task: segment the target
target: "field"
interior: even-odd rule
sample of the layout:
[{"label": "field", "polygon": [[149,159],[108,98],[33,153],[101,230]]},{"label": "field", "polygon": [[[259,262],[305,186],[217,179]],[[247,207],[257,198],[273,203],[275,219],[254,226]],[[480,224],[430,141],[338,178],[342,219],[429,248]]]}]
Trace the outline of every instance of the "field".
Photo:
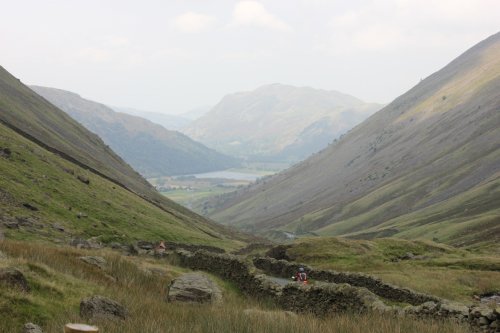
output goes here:
[{"label": "field", "polygon": [[234,168],[217,172],[210,173],[193,176],[171,176],[152,178],[147,180],[153,185],[164,195],[175,202],[200,214],[207,215],[211,212],[211,204],[213,200],[227,194],[235,191],[251,184],[255,178],[271,175],[279,170],[277,165],[248,164],[243,168]]},{"label": "field", "polygon": [[[0,260],[0,267],[13,266],[19,268],[27,278],[32,289],[31,293],[24,293],[0,285],[0,332],[18,331],[23,324],[30,321],[40,324],[46,332],[60,332],[66,322],[83,322],[78,313],[79,303],[82,298],[96,294],[113,298],[129,308],[129,317],[124,321],[99,321],[94,323],[104,332],[114,333],[123,332],[268,332],[321,332],[380,333],[403,332],[456,333],[467,332],[466,328],[449,322],[419,321],[411,319],[372,315],[343,314],[326,318],[318,318],[308,315],[299,315],[295,318],[275,315],[271,312],[266,315],[244,316],[243,309],[253,308],[269,311],[277,310],[271,301],[249,298],[243,295],[230,284],[215,278],[223,289],[224,301],[221,306],[199,305],[181,305],[164,301],[170,279],[186,271],[165,261],[142,257],[124,257],[108,250],[85,251],[67,248],[59,248],[38,244],[3,240],[0,244],[0,250],[8,257]],[[104,270],[82,263],[77,257],[90,254],[103,256],[108,262]]]},{"label": "field", "polygon": [[474,296],[490,293],[500,293],[500,257],[490,249],[461,249],[428,241],[411,241],[388,238],[370,241],[362,240],[351,240],[340,238],[322,237],[320,238],[307,238],[296,240],[286,252],[290,259],[319,268],[343,271],[363,272],[379,277],[387,282],[404,287],[408,287],[418,291],[469,304],[475,302]]}]

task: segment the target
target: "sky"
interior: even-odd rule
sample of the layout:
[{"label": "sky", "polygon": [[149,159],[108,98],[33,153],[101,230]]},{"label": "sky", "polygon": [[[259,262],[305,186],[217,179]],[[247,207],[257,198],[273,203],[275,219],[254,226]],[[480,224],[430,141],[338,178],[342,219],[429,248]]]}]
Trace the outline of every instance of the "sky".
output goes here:
[{"label": "sky", "polygon": [[0,64],[24,83],[60,88],[78,93],[83,97],[106,104],[172,114],[179,114],[201,106],[214,105],[226,94],[251,90],[265,84],[278,83],[340,91],[370,102],[388,103],[427,76],[438,70],[470,47],[500,30],[500,1],[496,0],[271,0],[146,0],[140,1],[116,0],[0,0]]}]

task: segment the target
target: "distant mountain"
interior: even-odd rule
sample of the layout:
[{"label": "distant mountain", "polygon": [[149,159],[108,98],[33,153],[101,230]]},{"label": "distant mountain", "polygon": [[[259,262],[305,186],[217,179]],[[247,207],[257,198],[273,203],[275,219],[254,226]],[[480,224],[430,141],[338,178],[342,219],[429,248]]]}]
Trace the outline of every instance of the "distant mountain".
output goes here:
[{"label": "distant mountain", "polygon": [[188,125],[183,132],[208,146],[225,153],[253,160],[264,160],[296,162],[324,148],[335,139],[382,107],[379,105],[366,103],[354,97],[337,92],[277,84],[271,84],[259,88],[253,91],[236,93],[224,97],[218,104],[202,117]]},{"label": "distant mountain", "polygon": [[233,232],[198,215],[164,197],[116,154],[96,135],[85,128],[76,121],[23,84],[0,66],[0,232],[8,238],[25,240],[44,239],[49,241],[68,242],[73,238],[90,237],[105,243],[117,241],[123,244],[141,239],[165,239],[175,241],[237,247],[241,242],[235,241]]},{"label": "distant mountain", "polygon": [[140,117],[148,120],[152,122],[160,125],[169,130],[179,130],[187,126],[192,120],[187,117],[160,113],[154,112],[144,111],[131,108],[123,107],[119,107],[111,106],[110,108],[117,112],[123,113]]},{"label": "distant mountain", "polygon": [[369,238],[391,236],[413,239],[424,238],[461,245],[485,242],[500,243],[500,32],[473,47],[441,70],[433,74],[346,134],[343,138],[320,153],[273,177],[264,180],[224,201],[211,216],[214,220],[259,233],[268,234],[278,231],[300,234],[341,235],[357,238]]},{"label": "distant mountain", "polygon": [[192,140],[185,135],[175,131],[170,131],[161,126],[139,117],[117,112],[102,104],[84,99],[74,93],[58,89],[35,86],[31,86],[33,90],[64,111],[87,128],[101,137],[107,144],[145,177],[155,177],[160,176],[199,173],[225,169],[240,165],[236,159],[219,153],[199,143]]},{"label": "distant mountain", "polygon": [[206,106],[201,106],[190,110],[180,115],[181,116],[190,120],[191,121],[197,120],[210,111],[211,107],[212,106],[208,106],[204,105]]}]

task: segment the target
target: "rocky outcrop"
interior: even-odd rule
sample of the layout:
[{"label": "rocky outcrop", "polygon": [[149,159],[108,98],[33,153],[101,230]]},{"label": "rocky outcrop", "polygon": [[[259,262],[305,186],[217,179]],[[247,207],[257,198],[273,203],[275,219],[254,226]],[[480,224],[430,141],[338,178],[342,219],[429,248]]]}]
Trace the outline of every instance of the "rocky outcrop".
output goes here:
[{"label": "rocky outcrop", "polygon": [[25,277],[22,272],[17,269],[12,267],[6,268],[0,268],[0,283],[19,290],[26,292],[30,292],[30,287]]},{"label": "rocky outcrop", "polygon": [[202,303],[219,303],[222,299],[222,294],[217,284],[205,275],[196,271],[195,273],[190,273],[184,274],[173,280],[169,288],[167,299],[170,302]]},{"label": "rocky outcrop", "polygon": [[359,273],[339,272],[331,270],[318,270],[306,265],[265,257],[254,258],[253,262],[256,267],[271,275],[287,278],[294,275],[297,272],[299,267],[304,267],[308,273],[310,278],[319,281],[338,283],[347,283],[353,286],[362,287],[366,288],[379,296],[392,301],[417,305],[430,301],[435,302],[443,301],[437,297],[413,291],[412,289],[398,287],[387,283],[375,277],[368,275]]},{"label": "rocky outcrop", "polygon": [[22,333],[43,333],[43,331],[40,326],[37,325],[32,323],[26,323],[23,327]]},{"label": "rocky outcrop", "polygon": [[126,308],[119,303],[115,301],[105,297],[96,295],[85,299],[81,301],[80,306],[80,317],[90,320],[95,319],[124,319],[128,316],[128,312]]}]

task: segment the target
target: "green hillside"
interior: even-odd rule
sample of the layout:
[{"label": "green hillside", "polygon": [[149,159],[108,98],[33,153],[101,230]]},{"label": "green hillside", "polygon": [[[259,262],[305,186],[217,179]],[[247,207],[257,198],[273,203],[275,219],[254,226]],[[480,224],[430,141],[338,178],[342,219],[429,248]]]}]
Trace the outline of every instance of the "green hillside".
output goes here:
[{"label": "green hillside", "polygon": [[234,158],[217,152],[191,139],[180,132],[172,131],[143,118],[114,111],[105,105],[85,99],[74,93],[58,89],[36,86],[30,86],[34,91],[68,114],[91,131],[95,133],[121,157],[146,178],[173,175],[201,173],[226,169],[239,166],[239,162]]},{"label": "green hillside", "polygon": [[101,241],[130,241],[136,239],[166,239],[231,247],[238,246],[239,242],[232,240],[241,236],[194,213],[172,202],[155,191],[153,187],[121,159],[97,137],[64,113],[36,94],[2,69],[0,73],[0,185],[0,226],[8,238],[21,238],[66,241],[77,236],[87,237],[98,236]]},{"label": "green hillside", "polygon": [[225,202],[211,216],[216,220],[258,233],[276,235],[276,231],[284,231],[298,235],[341,235],[357,238],[369,238],[393,236],[411,239],[422,238],[458,245],[499,242],[500,235],[500,33],[476,45],[441,70],[423,80],[416,86],[349,132],[346,136],[320,153],[293,167],[250,188],[241,191]]},{"label": "green hillside", "polygon": [[[0,159],[0,220],[3,224],[5,236],[12,239],[42,239],[67,243],[73,238],[79,237],[84,238],[97,237],[100,242],[113,242],[127,243],[139,239],[154,240],[163,239],[180,242],[190,242],[231,247],[238,244],[227,237],[203,224],[187,223],[180,213],[170,214],[119,186],[42,148],[0,124],[0,146],[2,151],[10,151],[9,157],[4,153]],[[88,185],[77,178],[90,181]]]}]

